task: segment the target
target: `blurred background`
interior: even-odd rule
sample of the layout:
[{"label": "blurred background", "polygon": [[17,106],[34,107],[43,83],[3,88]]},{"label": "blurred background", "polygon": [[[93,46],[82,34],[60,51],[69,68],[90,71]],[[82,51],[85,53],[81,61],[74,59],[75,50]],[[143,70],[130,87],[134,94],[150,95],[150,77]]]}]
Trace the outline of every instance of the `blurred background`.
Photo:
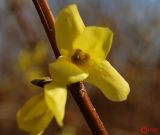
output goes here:
[{"label": "blurred background", "polygon": [[[49,0],[49,3],[56,17],[61,9],[67,5],[75,2],[78,6],[79,11],[86,25],[94,25],[108,27],[114,32],[114,37],[113,44],[108,59],[112,64],[130,84],[131,92],[126,102],[116,103],[112,102],[105,98],[101,92],[91,85],[86,85],[90,96],[96,109],[104,123],[110,135],[139,135],[143,134],[140,129],[143,127],[153,128],[157,128],[157,131],[153,132],[146,132],[147,135],[160,135],[160,96],[160,28],[160,0],[120,0],[58,0]],[[17,129],[16,117],[16,113],[21,106],[32,96],[42,91],[42,89],[28,83],[33,76],[48,76],[48,63],[53,61],[55,58],[41,23],[34,6],[31,0],[1,0],[0,3],[0,135],[26,135],[26,133]],[[64,128],[60,129],[56,124],[55,119],[53,121],[43,135],[92,135],[83,117],[70,94],[69,92],[64,123]],[[26,64],[27,68],[22,67]]]}]

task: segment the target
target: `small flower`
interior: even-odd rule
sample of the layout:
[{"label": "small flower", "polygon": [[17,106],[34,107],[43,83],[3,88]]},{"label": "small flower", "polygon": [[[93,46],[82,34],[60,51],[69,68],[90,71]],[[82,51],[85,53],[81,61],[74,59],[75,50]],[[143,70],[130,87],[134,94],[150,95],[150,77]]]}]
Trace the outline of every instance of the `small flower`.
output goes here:
[{"label": "small flower", "polygon": [[[19,111],[17,116],[19,128],[23,130],[28,131],[32,135],[42,134],[45,129],[48,125],[54,116],[58,124],[58,125],[62,126],[65,112],[65,107],[67,96],[67,88],[66,88],[68,84],[75,83],[80,81],[85,80],[90,83],[97,86],[103,93],[106,97],[113,101],[121,101],[126,100],[130,90],[128,84],[118,72],[113,68],[109,62],[105,59],[111,47],[113,34],[109,28],[95,27],[96,26],[85,27],[85,26],[78,12],[76,5],[70,5],[61,11],[56,21],[55,27],[56,37],[56,41],[59,49],[62,55],[53,63],[49,65],[50,73],[53,80],[51,83],[44,85],[44,92],[38,95],[31,98]],[[42,83],[47,81],[40,80]]]},{"label": "small flower", "polygon": [[67,96],[67,91],[68,90],[64,89],[64,86],[60,86],[54,83],[47,87],[51,90],[50,91],[46,91],[34,96],[18,111],[17,116],[18,127],[22,130],[29,132],[30,135],[41,135],[48,126],[54,116],[59,126],[63,126],[63,121],[65,109],[65,105]]},{"label": "small flower", "polygon": [[39,135],[43,133],[44,129],[46,129],[48,125],[52,119],[54,115],[53,114],[48,108],[44,99],[44,95],[42,93],[32,97],[18,112],[17,115],[17,120],[19,128],[30,133],[30,135]]},{"label": "small flower", "polygon": [[38,77],[43,77],[44,75],[44,71],[43,66],[48,56],[48,50],[47,46],[44,42],[40,41],[36,43],[34,47],[30,48],[26,48],[20,51],[19,55],[18,56],[18,66],[23,73],[25,81],[29,82],[35,78]]}]

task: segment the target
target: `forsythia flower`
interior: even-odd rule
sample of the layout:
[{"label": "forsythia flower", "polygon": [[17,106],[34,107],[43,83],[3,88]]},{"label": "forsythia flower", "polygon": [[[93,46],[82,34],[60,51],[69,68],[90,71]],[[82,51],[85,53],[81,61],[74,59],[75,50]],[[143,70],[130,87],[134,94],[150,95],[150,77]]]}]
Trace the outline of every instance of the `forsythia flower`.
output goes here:
[{"label": "forsythia flower", "polygon": [[30,48],[22,50],[19,55],[18,58],[18,65],[21,70],[22,71],[24,75],[24,79],[28,82],[29,82],[35,78],[38,77],[43,77],[44,74],[43,73],[42,67],[48,55],[48,49],[45,43],[41,41],[36,44],[35,43],[35,48],[30,49]]},{"label": "forsythia flower", "polygon": [[17,115],[17,120],[19,128],[25,131],[29,132],[30,135],[41,135],[47,127],[51,121],[54,116],[55,116],[57,123],[61,126],[63,125],[62,121],[64,117],[65,107],[67,92],[65,88],[64,90],[64,86],[62,87],[57,86],[56,84],[52,84],[51,86],[53,90],[52,90],[47,93],[51,96],[47,97],[48,95],[44,93],[41,93],[37,95],[32,97],[18,112]]},{"label": "forsythia flower", "polygon": [[17,116],[18,120],[19,127],[24,130],[30,132],[31,135],[41,134],[50,122],[54,116],[57,122],[61,126],[63,125],[63,121],[65,109],[66,100],[67,96],[67,92],[66,88],[68,84],[75,83],[79,81],[85,80],[90,83],[97,86],[103,93],[106,97],[113,101],[121,101],[126,100],[129,93],[129,86],[127,82],[123,78],[111,65],[105,58],[110,50],[112,41],[113,34],[109,28],[95,27],[96,26],[85,27],[85,26],[78,12],[76,5],[70,5],[60,12],[59,16],[57,17],[55,27],[56,35],[56,39],[58,47],[62,55],[53,63],[49,65],[50,72],[53,79],[51,83],[44,85],[44,93],[35,96],[25,104],[23,108],[19,111]]}]

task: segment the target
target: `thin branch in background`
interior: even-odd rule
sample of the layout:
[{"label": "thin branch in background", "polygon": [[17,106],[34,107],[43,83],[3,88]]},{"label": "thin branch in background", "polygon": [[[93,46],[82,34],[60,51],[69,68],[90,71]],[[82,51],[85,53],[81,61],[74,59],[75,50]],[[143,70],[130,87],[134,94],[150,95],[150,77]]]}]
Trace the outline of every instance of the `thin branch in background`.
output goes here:
[{"label": "thin branch in background", "polygon": [[[94,135],[108,135],[106,130],[94,107],[90,99],[84,86],[83,82],[80,82],[67,86],[80,109],[90,128],[93,134]],[[47,0],[32,0],[35,6],[40,17],[41,21],[43,25],[49,40],[55,54],[55,55],[57,59],[60,55],[60,53],[58,49],[56,44],[55,33],[55,20],[53,15],[49,7]]]},{"label": "thin branch in background", "polygon": [[[8,4],[9,8],[12,12],[15,17],[16,21],[17,21],[18,25],[22,31],[23,35],[24,33],[25,38],[25,42],[27,42],[27,47],[29,47],[30,51],[33,50],[34,52],[34,48],[38,45],[39,42],[40,44],[41,39],[40,37],[34,29],[33,26],[29,20],[30,19],[24,16],[24,12],[22,11],[24,11],[23,6],[24,6],[23,2],[25,1],[19,0],[8,0]],[[45,74],[48,74],[48,69],[46,65],[48,64],[48,60],[50,60],[46,58],[44,62],[41,64],[42,68],[41,67],[41,72]],[[36,63],[32,66],[37,66],[40,65]],[[42,85],[41,83],[40,85]]]},{"label": "thin branch in background", "polygon": [[14,14],[16,18],[17,22],[24,34],[27,40],[27,41],[31,47],[35,47],[34,46],[37,42],[39,39],[36,33],[30,24],[30,23],[25,17],[23,14],[22,5],[22,1],[18,0],[9,0],[8,3],[10,9]]}]

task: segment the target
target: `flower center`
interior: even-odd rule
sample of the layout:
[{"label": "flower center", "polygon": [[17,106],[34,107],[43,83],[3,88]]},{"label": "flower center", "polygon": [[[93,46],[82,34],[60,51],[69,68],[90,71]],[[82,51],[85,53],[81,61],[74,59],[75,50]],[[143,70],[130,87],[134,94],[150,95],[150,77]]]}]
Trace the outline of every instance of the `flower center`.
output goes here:
[{"label": "flower center", "polygon": [[76,49],[74,53],[71,58],[72,62],[76,64],[77,65],[82,65],[86,64],[89,60],[90,58],[89,54],[86,53],[79,49]]}]

